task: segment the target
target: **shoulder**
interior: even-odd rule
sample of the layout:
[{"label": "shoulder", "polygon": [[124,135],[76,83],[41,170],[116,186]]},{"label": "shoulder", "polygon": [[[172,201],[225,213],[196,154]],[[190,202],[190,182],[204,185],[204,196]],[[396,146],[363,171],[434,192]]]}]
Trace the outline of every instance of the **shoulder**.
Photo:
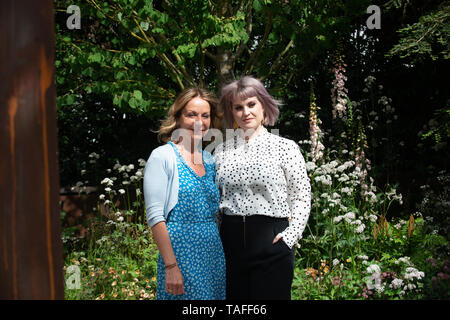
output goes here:
[{"label": "shoulder", "polygon": [[160,146],[152,150],[151,154],[150,155],[150,159],[153,158],[158,158],[164,160],[168,160],[172,158],[173,158],[174,154],[173,148],[168,142],[167,144]]},{"label": "shoulder", "polygon": [[210,165],[215,163],[214,157],[213,156],[210,152],[203,150],[203,159],[205,163]]},{"label": "shoulder", "polygon": [[281,136],[277,134],[269,133],[268,134],[268,138],[270,142],[274,144],[283,150],[287,151],[292,150],[299,150],[299,146],[298,145],[295,141]]},{"label": "shoulder", "polygon": [[213,155],[216,160],[221,157],[223,153],[233,148],[234,148],[234,139],[232,138],[230,138],[218,144],[214,149]]},{"label": "shoulder", "polygon": [[163,167],[167,171],[173,171],[174,166],[176,166],[176,156],[172,146],[168,143],[158,147],[152,150],[152,151],[146,164],[146,167]]}]

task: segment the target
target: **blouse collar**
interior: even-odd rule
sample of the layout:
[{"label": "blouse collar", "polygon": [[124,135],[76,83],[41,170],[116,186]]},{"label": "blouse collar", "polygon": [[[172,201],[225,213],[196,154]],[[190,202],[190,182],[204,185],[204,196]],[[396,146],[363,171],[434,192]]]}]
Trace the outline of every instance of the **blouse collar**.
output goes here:
[{"label": "blouse collar", "polygon": [[[246,141],[248,145],[252,144],[259,140],[264,136],[269,133],[268,132],[268,131],[263,125],[259,130],[258,134],[255,136],[251,138],[247,141]],[[242,140],[243,140],[242,134],[237,136]]]}]

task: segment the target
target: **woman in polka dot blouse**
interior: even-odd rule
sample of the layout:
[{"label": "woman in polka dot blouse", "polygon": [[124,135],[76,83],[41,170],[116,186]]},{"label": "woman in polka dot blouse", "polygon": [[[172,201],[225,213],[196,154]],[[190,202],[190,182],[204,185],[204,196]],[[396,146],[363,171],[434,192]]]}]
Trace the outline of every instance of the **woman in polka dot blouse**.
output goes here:
[{"label": "woman in polka dot blouse", "polygon": [[214,154],[216,165],[216,180],[221,198],[218,218],[226,262],[226,285],[227,299],[284,299],[289,300],[293,276],[294,260],[294,245],[301,237],[306,225],[310,211],[311,189],[305,166],[305,162],[297,144],[293,141],[268,132],[264,125],[274,125],[279,113],[277,101],[269,94],[260,81],[252,77],[244,77],[223,87],[219,104],[224,113],[227,127],[235,130],[234,136],[216,147]]},{"label": "woman in polka dot blouse", "polygon": [[147,218],[160,253],[158,258],[157,273],[157,300],[225,300],[225,262],[223,249],[215,217],[219,204],[219,194],[215,182],[214,160],[211,154],[201,149],[202,137],[217,120],[217,100],[206,90],[199,88],[192,88],[184,91],[179,95],[170,109],[168,119],[162,123],[159,133],[159,138],[168,143],[153,150],[146,165],[144,175],[144,190]]}]

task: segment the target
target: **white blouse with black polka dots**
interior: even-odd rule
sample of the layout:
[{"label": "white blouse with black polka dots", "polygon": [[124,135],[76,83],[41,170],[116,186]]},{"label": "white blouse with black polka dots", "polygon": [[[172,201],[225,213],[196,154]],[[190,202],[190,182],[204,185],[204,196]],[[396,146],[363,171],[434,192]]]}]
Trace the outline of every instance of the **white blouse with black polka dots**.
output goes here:
[{"label": "white blouse with black polka dots", "polygon": [[219,213],[217,218],[219,225],[221,220],[221,214],[246,216],[259,214],[274,217],[289,218],[289,226],[281,233],[283,241],[291,248],[300,239],[306,225],[310,213],[311,199],[311,190],[310,181],[307,174],[304,159],[297,144],[293,141],[268,132],[266,128],[262,127],[258,135],[247,142],[239,136],[227,140],[215,148],[214,154],[216,170],[216,182],[221,196]]}]

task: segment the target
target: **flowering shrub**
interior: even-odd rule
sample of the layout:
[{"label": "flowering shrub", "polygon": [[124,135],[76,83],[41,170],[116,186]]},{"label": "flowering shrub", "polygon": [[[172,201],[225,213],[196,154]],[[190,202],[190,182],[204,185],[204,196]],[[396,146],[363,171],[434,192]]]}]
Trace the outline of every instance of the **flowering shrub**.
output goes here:
[{"label": "flowering shrub", "polygon": [[[425,221],[421,212],[416,212],[405,219],[399,218],[390,218],[392,203],[403,205],[402,195],[398,193],[395,186],[387,185],[382,189],[378,188],[370,174],[371,167],[365,151],[368,147],[366,135],[362,126],[361,107],[365,105],[368,111],[375,103],[382,107],[388,125],[396,119],[390,99],[382,94],[376,101],[375,78],[370,76],[365,79],[363,92],[370,93],[370,99],[363,99],[359,102],[348,103],[348,91],[345,87],[345,65],[341,56],[335,65],[332,95],[333,111],[333,121],[337,122],[337,136],[330,136],[329,141],[334,143],[336,150],[330,148],[326,149],[322,143],[323,135],[319,126],[322,122],[318,118],[314,95],[311,93],[310,140],[300,141],[306,162],[306,168],[312,185],[312,205],[311,214],[296,253],[296,266],[292,294],[294,299],[418,299],[428,296],[433,289],[432,281],[437,284],[438,276],[428,280],[425,270],[425,260],[435,254],[437,247],[447,243],[446,239],[436,233],[429,233],[429,224]],[[367,129],[374,134],[379,115],[373,110],[369,116],[370,122]],[[448,280],[442,271],[439,284],[448,289]],[[384,89],[379,85],[378,90]],[[320,155],[317,147],[320,146]]]},{"label": "flowering shrub", "polygon": [[[65,257],[65,270],[74,264],[80,268],[80,289],[66,288],[66,299],[154,299],[156,292],[156,270],[158,251],[145,221],[144,206],[142,194],[142,182],[145,160],[139,159],[138,164],[122,165],[118,163],[111,169],[107,169],[108,177],[102,179],[100,183],[99,207],[103,205],[106,209],[106,216],[99,215],[91,222],[87,236],[80,241],[79,237],[67,236],[63,237],[64,246],[70,248]],[[86,192],[82,188],[79,192]],[[83,187],[80,183],[77,188]]]}]

